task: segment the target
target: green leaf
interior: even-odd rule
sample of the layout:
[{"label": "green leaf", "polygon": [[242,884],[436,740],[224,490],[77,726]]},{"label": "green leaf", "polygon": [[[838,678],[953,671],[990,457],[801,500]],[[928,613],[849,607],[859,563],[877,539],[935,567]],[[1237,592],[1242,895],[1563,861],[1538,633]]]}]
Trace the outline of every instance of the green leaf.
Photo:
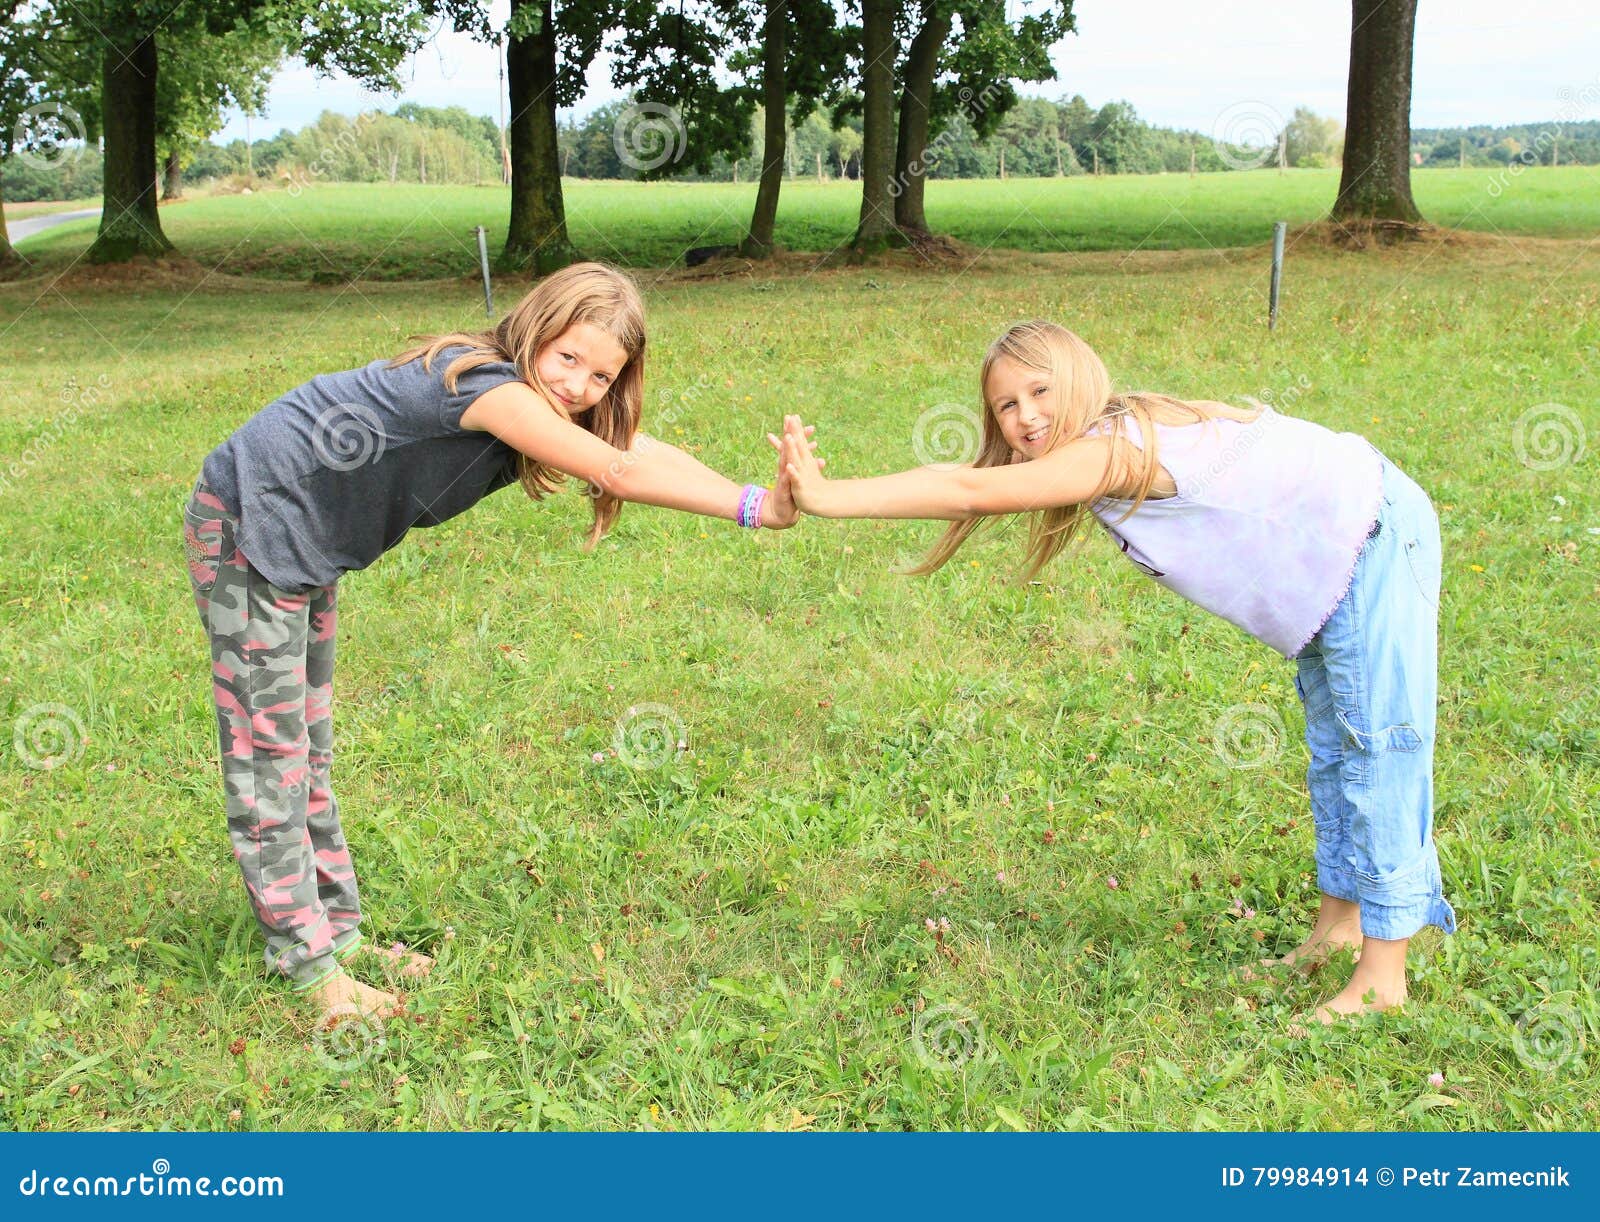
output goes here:
[{"label": "green leaf", "polygon": [[996,1105],[996,1114],[1002,1121],[1014,1131],[1023,1132],[1031,1132],[1031,1127],[1025,1119],[1014,1110],[1004,1105]]}]

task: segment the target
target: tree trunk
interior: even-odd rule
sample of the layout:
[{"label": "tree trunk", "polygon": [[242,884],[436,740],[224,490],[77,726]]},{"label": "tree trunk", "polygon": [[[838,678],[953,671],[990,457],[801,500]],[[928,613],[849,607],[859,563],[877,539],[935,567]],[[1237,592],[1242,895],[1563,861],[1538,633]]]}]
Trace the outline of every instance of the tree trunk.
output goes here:
[{"label": "tree trunk", "polygon": [[108,42],[102,54],[102,107],[105,148],[102,218],[97,238],[86,255],[90,263],[125,262],[142,255],[158,257],[174,249],[161,229],[157,208],[156,181],[156,87],[158,64],[156,39],[153,33],[119,46]]},{"label": "tree trunk", "polygon": [[940,52],[951,30],[952,20],[931,0],[922,0],[923,25],[911,42],[905,71],[898,126],[894,183],[894,221],[900,230],[921,233],[929,232],[924,211],[924,192],[933,82]]},{"label": "tree trunk", "polygon": [[1354,0],[1347,102],[1346,140],[1340,186],[1332,212],[1333,219],[1420,221],[1410,188],[1410,108],[1416,0]]},{"label": "tree trunk", "polygon": [[786,45],[788,0],[766,0],[765,45],[762,49],[762,106],[766,107],[765,146],[762,150],[762,186],[755,188],[755,211],[750,218],[750,234],[738,249],[748,259],[766,259],[773,251],[773,227],[778,219],[778,195],[784,185],[784,167],[789,157],[789,85],[784,69],[789,51]]},{"label": "tree trunk", "polygon": [[513,0],[513,13],[532,7],[539,11],[539,28],[527,37],[510,39],[507,54],[511,114],[510,136],[512,172],[510,216],[506,241],[499,262],[504,270],[530,269],[540,276],[572,263],[577,257],[568,237],[561,186],[556,116],[556,88],[557,52],[551,0]]},{"label": "tree trunk", "polygon": [[169,151],[166,157],[164,167],[163,187],[161,199],[167,201],[179,199],[182,195],[181,163],[177,151]]},{"label": "tree trunk", "polygon": [[0,191],[0,268],[8,267],[21,262],[21,256],[16,253],[10,242],[6,232],[4,213],[3,191]]},{"label": "tree trunk", "polygon": [[765,110],[763,161],[761,168],[756,202],[749,233],[740,253],[752,258],[770,257],[773,249],[775,218],[788,159],[784,29],[786,0],[769,0],[764,50],[763,103]]},{"label": "tree trunk", "polygon": [[893,73],[897,46],[894,29],[897,0],[863,0],[863,88],[864,92],[863,143],[861,155],[862,206],[853,246],[857,253],[888,245],[896,236],[890,190],[895,150]]}]

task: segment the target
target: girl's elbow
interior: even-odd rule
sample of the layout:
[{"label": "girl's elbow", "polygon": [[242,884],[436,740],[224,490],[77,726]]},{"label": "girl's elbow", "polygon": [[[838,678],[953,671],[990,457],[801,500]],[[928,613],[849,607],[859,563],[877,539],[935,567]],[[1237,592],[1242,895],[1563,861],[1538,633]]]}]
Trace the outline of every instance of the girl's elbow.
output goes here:
[{"label": "girl's elbow", "polygon": [[639,501],[643,474],[638,468],[636,457],[631,451],[620,451],[601,471],[578,477],[584,479],[592,495],[608,495],[623,501]]},{"label": "girl's elbow", "polygon": [[956,477],[951,486],[951,493],[948,506],[952,520],[963,520],[987,515],[998,511],[989,503],[993,500],[992,492],[980,482],[977,468],[963,467],[955,472]]}]

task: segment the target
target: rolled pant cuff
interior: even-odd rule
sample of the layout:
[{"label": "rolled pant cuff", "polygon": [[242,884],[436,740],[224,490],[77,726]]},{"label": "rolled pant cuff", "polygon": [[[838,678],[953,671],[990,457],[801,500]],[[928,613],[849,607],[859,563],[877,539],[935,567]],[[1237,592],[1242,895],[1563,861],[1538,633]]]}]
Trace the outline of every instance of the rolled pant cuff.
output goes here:
[{"label": "rolled pant cuff", "polygon": [[1439,893],[1416,902],[1396,904],[1385,903],[1378,899],[1369,897],[1361,900],[1360,924],[1363,936],[1386,940],[1399,940],[1411,937],[1427,925],[1436,925],[1445,933],[1454,934],[1457,926],[1455,914],[1450,904]]},{"label": "rolled pant cuff", "polygon": [[342,938],[336,938],[331,954],[342,963],[364,942],[360,930],[352,930]]},{"label": "rolled pant cuff", "polygon": [[309,990],[341,970],[340,963],[331,952],[298,966],[290,976],[293,992],[301,993]]},{"label": "rolled pant cuff", "polygon": [[1356,875],[1352,869],[1326,866],[1319,862],[1317,866],[1317,883],[1320,892],[1333,898],[1352,903],[1360,903],[1360,898]]}]

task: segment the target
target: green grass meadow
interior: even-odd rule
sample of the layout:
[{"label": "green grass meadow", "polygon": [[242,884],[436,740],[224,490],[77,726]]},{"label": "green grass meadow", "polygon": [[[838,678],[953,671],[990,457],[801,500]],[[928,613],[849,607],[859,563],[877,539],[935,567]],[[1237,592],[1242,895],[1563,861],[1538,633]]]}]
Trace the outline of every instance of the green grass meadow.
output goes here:
[{"label": "green grass meadow", "polygon": [[[503,244],[509,194],[503,187],[374,186],[312,182],[293,192],[284,187],[246,195],[200,196],[162,206],[163,227],[184,254],[219,272],[303,280],[440,278],[474,274],[479,267],[474,226],[484,225],[492,253]],[[1299,225],[1321,218],[1338,190],[1336,169],[1217,174],[934,181],[927,186],[927,213],[933,229],[978,248],[1048,251],[1211,249],[1255,244],[1267,238],[1276,219]],[[586,254],[631,267],[670,265],[689,247],[738,242],[746,230],[755,196],[755,184],[626,183],[568,180],[563,184],[571,238]],[[1600,167],[1416,171],[1413,192],[1424,215],[1438,224],[1487,233],[1583,238],[1600,230]],[[860,212],[859,183],[797,180],[784,185],[776,241],[794,251],[829,252],[850,242]],[[43,271],[58,271],[88,247],[98,222],[92,219],[67,224],[27,241],[22,250]]]},{"label": "green grass meadow", "polygon": [[[977,360],[995,331],[1023,316],[1058,318],[1096,345],[1120,385],[1234,400],[1246,394],[1372,440],[1432,493],[1444,526],[1436,837],[1460,932],[1416,939],[1405,1011],[1295,1038],[1290,1024],[1342,984],[1348,959],[1304,981],[1243,983],[1240,966],[1297,944],[1316,905],[1301,716],[1290,663],[1141,577],[1096,534],[1030,586],[1014,581],[1023,524],[995,522],[955,563],[928,579],[893,573],[934,540],[936,524],[808,521],[781,536],[636,506],[592,555],[579,550],[588,502],[574,491],[535,505],[513,487],[342,580],[333,779],[361,881],[368,936],[416,945],[439,959],[382,1039],[327,1038],[262,964],[262,944],[227,844],[205,640],[186,581],[179,511],[205,453],[262,405],[303,379],[399,350],[408,334],[477,325],[484,313],[473,281],[391,282],[401,271],[453,276],[467,226],[503,220],[500,193],[346,190],[198,200],[164,213],[183,252],[220,273],[51,274],[85,239],[61,230],[25,244],[41,273],[0,287],[0,538],[0,1125],[16,1129],[1593,1129],[1600,1123],[1596,648],[1600,635],[1600,251],[1592,171],[1530,171],[1498,198],[1449,171],[1416,175],[1423,210],[1488,236],[1357,254],[1294,246],[1279,329],[1266,330],[1263,246],[1272,218],[1311,220],[1332,180],[1309,174],[998,184],[930,188],[930,217],[971,247],[972,258],[927,268],[904,254],[853,267],[704,278],[642,270],[652,324],[646,424],[742,481],[771,478],[764,432],[789,410],[813,420],[835,476],[909,467],[918,419],[943,404],[974,404]],[[665,264],[705,211],[640,205],[688,190],[574,186],[568,205],[635,264]],[[787,242],[823,250],[849,229],[846,191],[788,193]],[[392,243],[360,284],[306,285],[315,267],[354,267],[380,234]],[[1058,199],[1099,188],[1098,205],[1030,219],[1004,192]],[[660,767],[631,767],[613,753],[620,729],[660,749]],[[425,197],[430,216],[395,240],[394,222]],[[741,207],[700,241],[735,237]]]}]

